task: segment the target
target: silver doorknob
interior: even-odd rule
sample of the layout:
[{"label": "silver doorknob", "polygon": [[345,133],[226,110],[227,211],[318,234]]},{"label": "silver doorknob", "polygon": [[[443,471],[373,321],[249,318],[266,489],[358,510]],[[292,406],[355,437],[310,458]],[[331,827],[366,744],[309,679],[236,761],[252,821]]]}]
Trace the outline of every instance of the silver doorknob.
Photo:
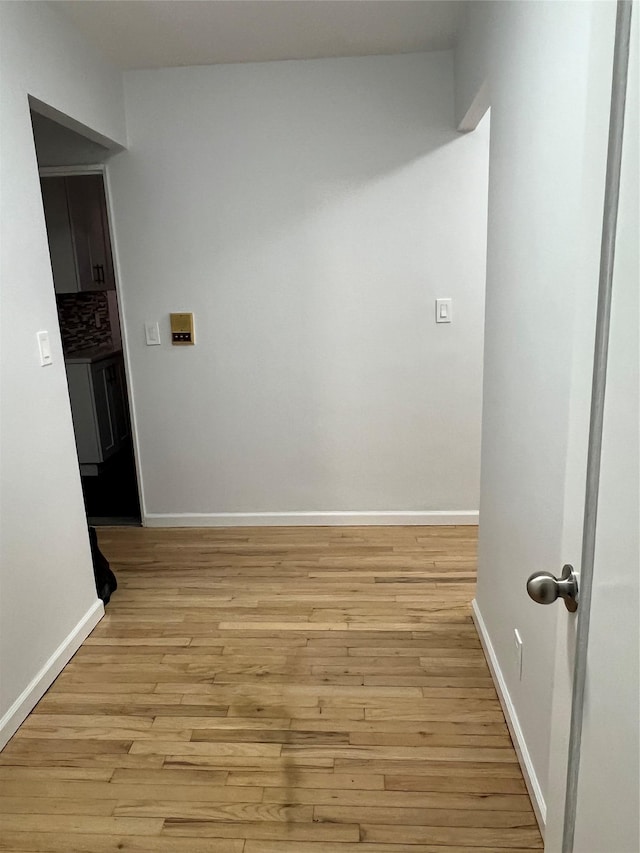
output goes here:
[{"label": "silver doorknob", "polygon": [[541,604],[551,604],[559,598],[563,598],[566,608],[571,612],[576,612],[578,605],[578,583],[577,576],[572,566],[567,564],[563,567],[560,580],[548,572],[542,571],[534,573],[527,580],[527,592],[532,600]]}]

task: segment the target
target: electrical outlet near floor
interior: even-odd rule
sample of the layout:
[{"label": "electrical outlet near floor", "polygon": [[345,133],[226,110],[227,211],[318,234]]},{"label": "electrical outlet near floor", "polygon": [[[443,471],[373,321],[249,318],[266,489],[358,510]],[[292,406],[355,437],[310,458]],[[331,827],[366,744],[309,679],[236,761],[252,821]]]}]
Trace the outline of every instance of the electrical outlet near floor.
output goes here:
[{"label": "electrical outlet near floor", "polygon": [[514,629],[514,659],[517,675],[520,681],[522,678],[522,660],[523,642],[518,629]]}]

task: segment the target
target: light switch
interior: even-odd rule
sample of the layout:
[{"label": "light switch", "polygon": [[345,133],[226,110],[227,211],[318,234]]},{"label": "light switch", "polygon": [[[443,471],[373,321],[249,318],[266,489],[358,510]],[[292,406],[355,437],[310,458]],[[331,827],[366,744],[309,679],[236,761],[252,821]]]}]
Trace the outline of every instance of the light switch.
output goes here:
[{"label": "light switch", "polygon": [[438,298],[436,301],[436,323],[452,323],[452,298]]},{"label": "light switch", "polygon": [[39,331],[37,335],[41,366],[47,366],[52,364],[52,356],[48,331]]},{"label": "light switch", "polygon": [[523,641],[520,633],[518,629],[514,629],[514,660],[519,680],[522,680],[522,669],[523,647]]},{"label": "light switch", "polygon": [[145,333],[146,345],[149,346],[160,345],[161,343],[159,330],[159,326],[157,322],[145,322]]}]

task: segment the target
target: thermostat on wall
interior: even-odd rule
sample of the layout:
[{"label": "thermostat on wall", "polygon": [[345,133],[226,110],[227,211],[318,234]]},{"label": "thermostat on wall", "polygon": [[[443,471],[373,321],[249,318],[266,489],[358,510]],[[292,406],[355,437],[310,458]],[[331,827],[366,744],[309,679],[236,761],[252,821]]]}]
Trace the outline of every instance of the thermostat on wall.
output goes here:
[{"label": "thermostat on wall", "polygon": [[171,340],[173,345],[193,345],[195,341],[193,313],[170,313]]}]

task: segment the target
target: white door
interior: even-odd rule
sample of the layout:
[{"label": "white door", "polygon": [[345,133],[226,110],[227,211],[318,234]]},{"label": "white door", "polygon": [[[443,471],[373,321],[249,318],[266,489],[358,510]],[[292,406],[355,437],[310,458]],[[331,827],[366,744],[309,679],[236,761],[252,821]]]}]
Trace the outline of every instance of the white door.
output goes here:
[{"label": "white door", "polygon": [[[574,853],[638,853],[640,849],[640,560],[639,547],[640,491],[639,352],[639,242],[638,105],[640,101],[638,82],[638,8],[634,9],[632,32],[612,294],[612,303],[595,550],[586,671],[573,843]],[[571,804],[565,814],[566,775],[570,724],[569,720],[575,648],[575,623],[563,609],[558,610],[559,623],[550,783],[548,797],[548,824],[545,848],[550,853],[571,849],[567,844],[566,815],[572,823]],[[567,531],[567,556],[575,546],[575,532]],[[580,486],[585,482],[573,484],[573,495]]]},{"label": "white door", "polygon": [[[576,617],[590,609],[569,613],[560,602],[545,608],[528,600],[526,578],[541,569],[558,575],[566,562],[581,570],[585,480],[600,248],[616,10],[615,2],[512,1],[466,3],[456,48],[456,119],[460,130],[472,130],[488,105],[491,113],[480,521],[477,588],[474,614],[549,853],[562,851],[573,673],[576,656]],[[578,779],[574,853],[638,853],[638,500],[637,24],[636,20],[628,103],[621,204],[614,286],[609,379],[604,422],[600,509],[594,558],[595,580],[585,696],[581,770]]]}]

